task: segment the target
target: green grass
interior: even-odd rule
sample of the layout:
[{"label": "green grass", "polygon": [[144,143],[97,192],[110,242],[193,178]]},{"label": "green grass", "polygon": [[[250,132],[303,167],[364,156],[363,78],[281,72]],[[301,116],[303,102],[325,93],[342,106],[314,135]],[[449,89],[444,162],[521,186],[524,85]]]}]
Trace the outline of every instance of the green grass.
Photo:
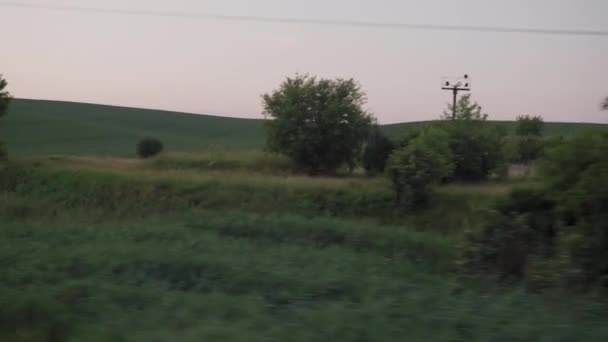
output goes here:
[{"label": "green grass", "polygon": [[236,149],[260,149],[263,143],[263,124],[261,120],[241,119],[160,111],[77,103],[15,99],[11,104],[8,115],[2,119],[0,126],[0,136],[10,148],[10,153],[17,155],[37,155],[60,154],[134,156],[136,142],[147,135],[160,139],[168,150],[187,151],[198,150],[217,146]]},{"label": "green grass", "polygon": [[[52,154],[75,155],[134,156],[136,141],[147,136],[152,136],[161,140],[169,151],[199,151],[218,147],[228,149],[260,149],[264,144],[263,120],[242,119],[161,111],[66,102],[15,99],[11,105],[8,115],[0,120],[0,138],[7,144],[10,154],[18,156],[47,155]],[[569,135],[584,130],[606,129],[606,125],[569,123],[546,123],[546,135]],[[425,123],[405,123],[384,126],[385,131],[393,136],[398,136],[403,130]],[[497,124],[512,129],[513,122],[497,122]]]},{"label": "green grass", "polygon": [[[50,220],[44,216],[28,215],[27,219],[0,217],[0,302],[0,336],[3,341],[294,341],[581,341],[602,341],[608,338],[608,328],[604,323],[606,305],[590,297],[562,297],[559,301],[513,288],[505,288],[489,279],[481,282],[460,277],[453,267],[457,249],[450,240],[432,233],[416,233],[403,228],[357,224],[345,220],[309,219],[296,216],[263,216],[222,211],[191,212],[180,217],[153,216],[143,220],[118,220],[109,215],[103,222],[91,223],[87,213],[68,210],[70,218]],[[12,195],[0,201],[20,201]]]},{"label": "green grass", "polygon": [[608,341],[608,303],[603,295],[572,293],[555,290],[536,293],[483,275],[478,279],[464,273],[459,264],[464,230],[475,229],[482,219],[481,212],[515,186],[535,181],[528,179],[474,185],[458,184],[438,188],[433,210],[403,213],[393,208],[393,197],[385,179],[361,177],[307,177],[290,173],[283,159],[258,152],[227,153],[221,149],[202,153],[165,155],[149,160],[108,157],[30,157],[0,168],[0,341],[38,342],[105,341],[149,342],[180,341],[495,341]]}]

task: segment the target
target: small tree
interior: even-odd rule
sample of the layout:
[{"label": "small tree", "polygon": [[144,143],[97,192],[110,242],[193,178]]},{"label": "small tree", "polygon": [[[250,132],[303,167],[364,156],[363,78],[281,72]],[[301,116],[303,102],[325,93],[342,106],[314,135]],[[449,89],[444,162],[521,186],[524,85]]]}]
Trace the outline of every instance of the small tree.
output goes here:
[{"label": "small tree", "polygon": [[605,97],[607,98],[603,101],[601,106],[603,110],[608,110],[608,97]]},{"label": "small tree", "polygon": [[537,116],[523,115],[517,117],[516,135],[521,136],[542,136],[542,132],[544,127],[544,122],[542,116]]},{"label": "small tree", "polygon": [[458,180],[473,181],[480,181],[485,179],[504,165],[504,157],[502,144],[504,133],[497,127],[487,123],[488,115],[482,113],[482,107],[472,100],[470,93],[460,98],[457,104],[455,120],[451,120],[451,116],[446,110],[442,117],[442,126],[449,136],[449,144],[453,157],[454,169],[453,178]]},{"label": "small tree", "polygon": [[[468,94],[463,96],[457,101],[456,106],[456,111],[454,120],[467,121],[485,121],[489,115],[482,113],[482,107],[477,103],[472,101],[471,94]],[[452,108],[450,104],[448,109],[444,110],[441,120],[453,120]]]},{"label": "small tree", "polygon": [[388,159],[394,148],[394,144],[389,138],[384,135],[379,126],[374,125],[365,145],[362,158],[362,163],[364,168],[368,174],[372,174],[384,172]]},{"label": "small tree", "polygon": [[287,155],[297,167],[311,174],[336,171],[339,167],[346,165],[352,169],[357,158],[370,131],[373,119],[372,115],[363,109],[366,99],[365,94],[354,80],[350,79],[319,79],[309,76],[296,75],[282,83],[279,89],[263,96],[267,130],[267,145],[270,150]]},{"label": "small tree", "polygon": [[388,175],[391,180],[396,197],[397,202],[402,208],[409,209],[422,207],[427,205],[433,193],[432,186],[450,175],[452,168],[451,159],[442,152],[442,150],[447,150],[447,141],[445,141],[445,148],[440,146],[440,142],[435,145],[428,144],[428,140],[422,137],[422,136],[413,140],[406,146],[394,151],[389,160],[387,171]]},{"label": "small tree", "polygon": [[[6,115],[8,108],[10,102],[12,98],[9,92],[4,90],[8,83],[3,77],[0,73],[0,117]],[[6,159],[6,151],[1,141],[0,142],[0,160]]]},{"label": "small tree", "polygon": [[138,142],[137,147],[137,155],[141,158],[148,158],[156,155],[163,151],[163,145],[161,141],[155,138],[144,138]]}]

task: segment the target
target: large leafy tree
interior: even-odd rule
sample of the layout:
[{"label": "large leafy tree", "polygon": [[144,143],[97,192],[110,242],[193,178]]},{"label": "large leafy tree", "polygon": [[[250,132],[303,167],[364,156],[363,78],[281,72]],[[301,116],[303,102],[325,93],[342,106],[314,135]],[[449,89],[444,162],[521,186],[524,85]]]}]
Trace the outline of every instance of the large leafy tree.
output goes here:
[{"label": "large leafy tree", "polygon": [[[0,118],[6,114],[11,98],[11,96],[9,92],[5,90],[7,82],[0,73]],[[0,159],[6,158],[6,152],[3,145],[0,140]]]},{"label": "large leafy tree", "polygon": [[358,83],[351,79],[320,79],[306,75],[296,75],[285,80],[277,91],[263,95],[267,129],[267,145],[270,150],[287,155],[298,168],[311,174],[332,172],[343,166],[348,166],[352,169],[372,126],[373,116],[362,108],[367,100]]}]

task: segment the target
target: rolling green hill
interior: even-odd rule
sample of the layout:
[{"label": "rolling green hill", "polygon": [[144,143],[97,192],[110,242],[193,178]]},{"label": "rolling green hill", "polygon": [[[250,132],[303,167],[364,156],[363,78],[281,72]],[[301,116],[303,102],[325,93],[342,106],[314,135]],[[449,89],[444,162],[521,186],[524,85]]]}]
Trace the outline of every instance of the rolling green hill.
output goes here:
[{"label": "rolling green hill", "polygon": [[[111,106],[66,102],[37,100],[15,99],[10,108],[8,115],[0,121],[0,139],[10,146],[10,153],[14,155],[40,155],[57,154],[131,156],[134,152],[136,142],[144,136],[152,136],[161,139],[168,150],[191,151],[214,147],[234,149],[260,149],[264,142],[262,120],[233,118]],[[545,130],[548,135],[571,134],[581,130],[598,129],[606,129],[607,125],[578,123],[548,123]],[[394,137],[409,127],[424,124],[424,122],[385,125],[385,130]],[[513,122],[495,122],[499,125],[512,126]]]},{"label": "rolling green hill", "polygon": [[134,154],[136,142],[142,137],[153,136],[164,142],[166,149],[190,151],[214,146],[243,149],[260,148],[263,143],[263,120],[242,119],[161,111],[78,103],[16,99],[11,104],[8,115],[2,119],[0,126],[0,137],[10,148],[10,153],[20,155],[69,154],[82,155],[107,155],[126,156]]}]

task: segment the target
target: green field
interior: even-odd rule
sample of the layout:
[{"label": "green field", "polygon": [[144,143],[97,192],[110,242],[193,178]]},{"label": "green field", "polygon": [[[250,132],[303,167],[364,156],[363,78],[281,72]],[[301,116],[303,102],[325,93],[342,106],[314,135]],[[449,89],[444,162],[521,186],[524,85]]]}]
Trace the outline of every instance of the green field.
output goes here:
[{"label": "green field", "polygon": [[[65,102],[15,99],[10,108],[8,115],[0,123],[0,136],[10,148],[10,153],[17,156],[58,154],[77,155],[133,156],[135,152],[135,145],[141,137],[152,136],[161,140],[169,151],[194,151],[217,147],[233,149],[260,149],[264,143],[263,120],[231,118],[119,107]],[[605,129],[606,125],[563,123],[546,123],[546,135],[568,135],[584,130]],[[390,135],[396,136],[405,129],[422,123],[405,123],[383,126]],[[496,123],[510,128],[513,123],[505,122]]]},{"label": "green field", "polygon": [[[50,101],[15,100],[8,116],[0,119],[0,136],[7,144],[11,160],[0,164],[0,342],[47,342],[307,341],[452,341],[608,341],[608,302],[604,293],[582,293],[560,288],[536,289],[498,279],[489,274],[467,274],[461,264],[467,233],[479,229],[489,208],[514,188],[539,184],[539,179],[522,173],[507,180],[470,184],[456,183],[436,187],[431,209],[406,211],[398,208],[388,179],[383,176],[344,175],[311,177],[295,173],[288,158],[263,152],[263,121]],[[145,135],[162,139],[168,151],[147,160],[133,158],[136,141]],[[571,124],[548,124],[547,134],[567,134],[586,129],[606,129],[601,125]],[[391,136],[420,123],[384,126]]]},{"label": "green field", "polygon": [[575,295],[556,292],[534,293],[487,277],[475,278],[462,274],[457,263],[464,230],[474,228],[480,212],[512,187],[530,180],[474,185],[452,185],[438,189],[435,208],[427,212],[407,213],[391,211],[392,194],[385,179],[364,177],[310,178],[285,172],[283,159],[258,152],[218,153],[172,154],[145,161],[125,158],[47,157],[24,160],[0,170],[0,341],[428,341],[607,341],[606,302],[593,295]]}]

